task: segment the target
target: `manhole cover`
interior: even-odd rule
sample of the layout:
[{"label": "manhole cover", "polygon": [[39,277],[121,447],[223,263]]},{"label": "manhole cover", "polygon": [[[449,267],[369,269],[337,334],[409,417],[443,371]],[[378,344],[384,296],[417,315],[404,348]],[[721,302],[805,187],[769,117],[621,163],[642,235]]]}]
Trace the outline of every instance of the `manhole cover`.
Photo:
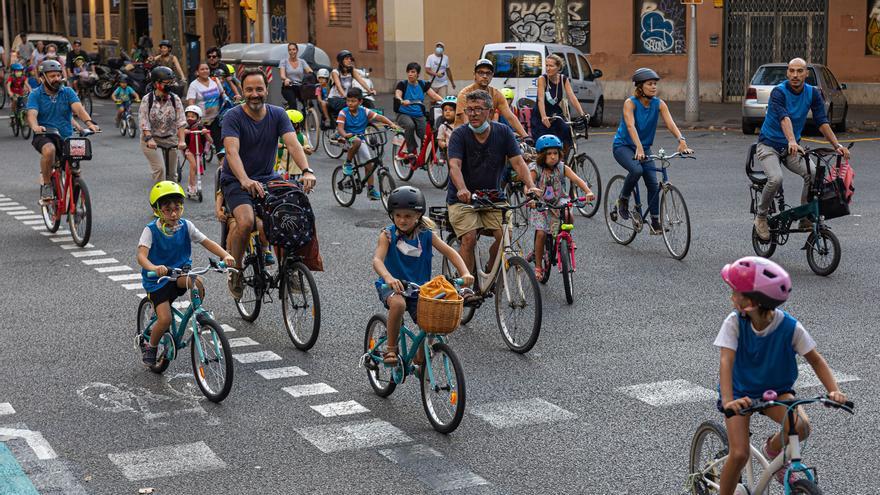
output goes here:
[{"label": "manhole cover", "polygon": [[386,226],[388,222],[381,220],[360,220],[355,223],[355,227],[370,228],[381,228]]}]

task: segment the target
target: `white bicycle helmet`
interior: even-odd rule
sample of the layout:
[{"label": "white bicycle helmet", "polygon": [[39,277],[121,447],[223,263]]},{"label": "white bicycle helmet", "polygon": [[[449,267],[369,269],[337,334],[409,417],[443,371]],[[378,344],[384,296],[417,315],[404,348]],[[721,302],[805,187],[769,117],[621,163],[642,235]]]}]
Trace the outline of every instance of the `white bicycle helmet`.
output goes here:
[{"label": "white bicycle helmet", "polygon": [[185,108],[185,113],[193,112],[197,115],[200,120],[203,116],[203,112],[201,108],[199,106],[195,105],[190,105]]},{"label": "white bicycle helmet", "polygon": [[326,68],[322,68],[317,71],[316,77],[319,78],[328,78],[329,80],[330,74],[330,73]]}]

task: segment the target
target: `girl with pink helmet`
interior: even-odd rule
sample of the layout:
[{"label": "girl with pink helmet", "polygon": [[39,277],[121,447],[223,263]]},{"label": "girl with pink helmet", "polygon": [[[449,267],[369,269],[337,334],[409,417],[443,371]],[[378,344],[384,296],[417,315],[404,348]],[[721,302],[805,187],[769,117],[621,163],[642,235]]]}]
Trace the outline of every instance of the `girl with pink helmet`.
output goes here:
[{"label": "girl with pink helmet", "polygon": [[[797,355],[801,355],[810,365],[826,389],[831,400],[842,402],[847,401],[825,360],[816,349],[816,343],[798,321],[785,311],[777,308],[789,298],[792,288],[790,276],[781,266],[772,261],[758,257],[744,257],[724,266],[721,271],[722,278],[732,289],[731,299],[734,309],[724,321],[714,343],[720,350],[719,410],[731,409],[737,412],[748,407],[767,390],[776,391],[780,400],[792,399],[795,394],[793,387],[798,375]],[[733,495],[742,470],[749,458],[749,417],[738,414],[726,419],[730,455],[722,470],[720,484],[720,495]],[[777,432],[764,442],[763,453],[770,461],[780,454],[783,446],[781,434]],[[810,435],[809,420],[804,412],[798,408],[798,416],[793,427],[802,441]],[[779,406],[765,410],[764,414],[780,424],[785,418],[785,407]],[[776,479],[782,484],[785,471],[785,467],[776,473]],[[785,435],[792,429],[792,425],[785,424]]]}]

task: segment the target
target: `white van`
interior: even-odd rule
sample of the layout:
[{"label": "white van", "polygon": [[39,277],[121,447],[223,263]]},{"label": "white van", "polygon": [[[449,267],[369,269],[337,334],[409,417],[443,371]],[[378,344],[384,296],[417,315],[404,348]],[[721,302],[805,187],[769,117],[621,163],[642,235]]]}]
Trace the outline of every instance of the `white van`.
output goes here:
[{"label": "white van", "polygon": [[591,126],[601,125],[604,111],[604,100],[602,84],[597,80],[603,76],[601,70],[594,70],[585,55],[578,49],[567,45],[523,42],[488,43],[482,48],[481,57],[491,60],[495,65],[495,73],[491,86],[501,89],[505,87],[513,88],[516,95],[515,102],[519,102],[522,97],[535,101],[537,96],[537,79],[545,70],[546,57],[550,54],[557,54],[566,61],[563,73],[570,77],[572,88],[584,111],[591,116]]}]

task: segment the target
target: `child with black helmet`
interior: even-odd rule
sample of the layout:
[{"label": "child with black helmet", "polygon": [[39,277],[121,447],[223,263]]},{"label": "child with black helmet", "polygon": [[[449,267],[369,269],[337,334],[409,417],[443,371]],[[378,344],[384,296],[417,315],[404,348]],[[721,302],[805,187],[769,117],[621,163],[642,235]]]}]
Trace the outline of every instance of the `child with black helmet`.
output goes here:
[{"label": "child with black helmet", "polygon": [[[393,223],[382,230],[379,236],[373,259],[373,268],[380,277],[375,283],[380,300],[388,308],[387,327],[387,346],[383,357],[386,364],[395,364],[397,360],[397,341],[404,310],[408,312],[416,324],[418,297],[406,297],[402,294],[405,289],[402,280],[422,285],[431,279],[433,248],[449,259],[461,275],[465,285],[471,285],[474,279],[459,254],[433,232],[434,224],[430,219],[424,216],[427,208],[423,192],[411,186],[401,186],[392,191],[388,199],[388,211]],[[424,357],[420,351],[413,362],[417,365],[423,364]],[[389,288],[383,288],[383,284],[387,284]]]}]

